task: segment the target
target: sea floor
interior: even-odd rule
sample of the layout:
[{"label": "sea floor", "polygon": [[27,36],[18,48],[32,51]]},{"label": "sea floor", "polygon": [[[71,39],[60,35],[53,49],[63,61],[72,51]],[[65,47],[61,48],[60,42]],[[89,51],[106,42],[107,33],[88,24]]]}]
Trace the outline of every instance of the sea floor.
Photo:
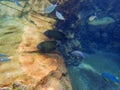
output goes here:
[{"label": "sea floor", "polygon": [[74,90],[120,90],[120,84],[116,84],[112,82],[106,81],[104,79],[101,75],[101,73],[105,72],[109,73],[113,75],[119,79],[120,79],[120,56],[117,55],[117,54],[105,52],[100,51],[96,51],[96,53],[92,54],[85,54],[85,58],[83,62],[83,63],[76,67],[68,67],[69,74],[71,81],[73,89]]}]

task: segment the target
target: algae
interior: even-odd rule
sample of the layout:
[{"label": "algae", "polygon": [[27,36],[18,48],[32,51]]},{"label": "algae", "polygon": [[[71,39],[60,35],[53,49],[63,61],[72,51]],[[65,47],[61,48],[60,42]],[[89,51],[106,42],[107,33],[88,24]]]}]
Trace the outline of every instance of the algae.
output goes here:
[{"label": "algae", "polygon": [[12,55],[16,52],[15,51],[18,47],[19,43],[20,43],[22,38],[21,38],[23,26],[24,26],[22,22],[19,18],[15,17],[0,17],[0,53],[3,53],[8,55]]}]

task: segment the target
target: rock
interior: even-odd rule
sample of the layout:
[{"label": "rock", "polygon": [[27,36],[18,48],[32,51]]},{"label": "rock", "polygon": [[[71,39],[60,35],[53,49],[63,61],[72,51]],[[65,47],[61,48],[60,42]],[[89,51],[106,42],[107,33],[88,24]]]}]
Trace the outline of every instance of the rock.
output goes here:
[{"label": "rock", "polygon": [[[18,4],[14,4],[16,3],[8,0],[5,1],[3,0],[1,1],[0,2],[0,16],[19,16],[21,13],[23,8],[19,6],[16,5]],[[22,3],[23,7],[25,2],[23,1],[21,2],[20,0],[20,3]]]},{"label": "rock", "polygon": [[[21,19],[21,21],[23,21],[24,26],[21,26],[20,30],[15,28],[15,30],[14,31],[13,25],[20,23],[19,21],[20,19],[19,18],[17,22],[13,23],[7,22],[9,23],[5,25],[13,24],[7,29],[10,30],[10,27],[13,33],[9,33],[5,34],[3,34],[10,31],[6,31],[0,30],[2,36],[0,37],[0,41],[2,48],[0,46],[0,52],[1,52],[8,55],[11,59],[11,61],[3,64],[0,64],[0,88],[1,90],[5,88],[6,87],[10,88],[10,90],[14,89],[27,90],[46,90],[50,89],[57,90],[66,90],[66,87],[68,90],[72,90],[70,82],[68,76],[66,77],[62,77],[61,74],[67,72],[65,67],[63,59],[59,56],[55,54],[42,54],[35,52],[30,52],[32,51],[36,51],[38,50],[36,46],[37,46],[38,43],[49,39],[45,37],[43,33],[44,32],[49,29],[53,29],[54,28],[53,26],[55,22],[55,20],[35,14],[31,14],[31,15],[29,18],[36,24],[33,24],[29,22],[24,19]],[[20,38],[20,40],[18,39],[16,38]],[[52,77],[52,73],[54,74]],[[23,24],[18,24],[20,25],[22,25]],[[14,20],[13,17],[12,20]],[[6,26],[2,27],[5,28],[5,27]],[[9,36],[9,38],[6,37]],[[7,42],[5,41],[6,39],[7,41]],[[58,72],[60,73],[55,73]],[[2,40],[2,44],[1,42]],[[4,44],[3,42],[4,40]]]}]

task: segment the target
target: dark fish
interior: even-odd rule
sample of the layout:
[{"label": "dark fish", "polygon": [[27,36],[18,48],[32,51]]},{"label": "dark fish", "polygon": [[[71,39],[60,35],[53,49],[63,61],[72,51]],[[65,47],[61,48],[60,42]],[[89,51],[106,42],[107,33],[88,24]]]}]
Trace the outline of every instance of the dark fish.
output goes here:
[{"label": "dark fish", "polygon": [[66,35],[63,33],[59,31],[53,30],[47,30],[49,31],[45,31],[44,34],[45,35],[49,38],[51,39],[58,40],[63,40],[67,39]]},{"label": "dark fish", "polygon": [[9,59],[6,54],[0,54],[0,62],[5,62],[10,61],[10,57]]},{"label": "dark fish", "polygon": [[39,43],[37,46],[37,47],[40,53],[49,53],[55,50],[57,46],[57,42],[55,41],[46,41]]}]

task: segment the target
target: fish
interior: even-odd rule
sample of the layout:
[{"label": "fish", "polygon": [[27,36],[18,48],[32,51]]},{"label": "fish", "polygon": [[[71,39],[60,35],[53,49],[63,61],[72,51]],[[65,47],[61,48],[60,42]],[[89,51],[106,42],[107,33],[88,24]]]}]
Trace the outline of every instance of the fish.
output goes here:
[{"label": "fish", "polygon": [[55,41],[43,41],[45,42],[40,42],[37,46],[38,51],[41,53],[49,53],[55,50],[57,46],[57,42]]},{"label": "fish", "polygon": [[67,39],[66,35],[62,32],[55,30],[48,30],[44,32],[44,35],[51,39],[58,40],[63,40]]},{"label": "fish", "polygon": [[82,54],[84,53],[78,50],[74,50],[76,51],[72,51],[71,53],[73,56],[82,57],[80,58],[85,58],[84,54]]},{"label": "fish", "polygon": [[95,20],[96,18],[97,17],[93,15],[89,17],[88,20],[91,21]]},{"label": "fish", "polygon": [[50,13],[54,11],[57,6],[57,2],[56,4],[53,4],[45,8],[44,13]]},{"label": "fish", "polygon": [[22,6],[20,2],[17,0],[10,0],[11,2],[15,2],[17,5],[21,7]]},{"label": "fish", "polygon": [[22,6],[21,3],[17,0],[15,0],[15,3],[19,6],[21,7]]},{"label": "fish", "polygon": [[6,57],[2,57],[4,58],[0,58],[0,62],[5,62],[10,61],[10,58]]},{"label": "fish", "polygon": [[65,19],[61,13],[57,11],[56,12],[56,17],[61,20],[65,20]]},{"label": "fish", "polygon": [[88,19],[89,21],[93,21],[93,20],[97,19],[97,17],[96,12],[95,14],[89,17]]},{"label": "fish", "polygon": [[8,55],[4,54],[0,54],[0,57],[6,57]]},{"label": "fish", "polygon": [[118,79],[113,75],[109,73],[105,72],[104,72],[101,74],[103,78],[107,81],[110,81],[111,82],[120,84],[120,80]]}]

